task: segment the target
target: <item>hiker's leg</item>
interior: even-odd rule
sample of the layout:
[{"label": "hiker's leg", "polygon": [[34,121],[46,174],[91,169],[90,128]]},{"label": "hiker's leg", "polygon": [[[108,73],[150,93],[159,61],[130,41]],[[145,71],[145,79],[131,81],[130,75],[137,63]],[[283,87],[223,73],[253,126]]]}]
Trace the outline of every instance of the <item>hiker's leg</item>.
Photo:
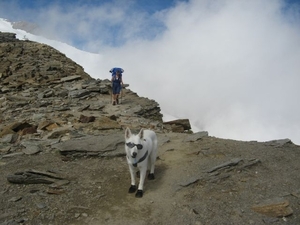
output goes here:
[{"label": "hiker's leg", "polygon": [[119,104],[119,94],[116,94],[116,103]]},{"label": "hiker's leg", "polygon": [[116,103],[119,104],[119,97],[121,85],[119,85],[118,87],[117,85],[116,92]]},{"label": "hiker's leg", "polygon": [[113,94],[113,105],[117,104],[116,103],[116,94]]},{"label": "hiker's leg", "polygon": [[112,87],[113,98],[112,101],[114,106],[116,103],[116,92],[117,94],[116,90],[117,92],[116,88],[117,88],[115,85],[114,83]]}]

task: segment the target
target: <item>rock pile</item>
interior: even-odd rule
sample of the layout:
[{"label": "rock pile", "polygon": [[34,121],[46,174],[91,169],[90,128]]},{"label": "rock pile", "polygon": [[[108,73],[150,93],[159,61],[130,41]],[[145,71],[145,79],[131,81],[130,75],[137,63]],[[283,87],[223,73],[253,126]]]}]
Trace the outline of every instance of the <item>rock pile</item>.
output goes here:
[{"label": "rock pile", "polygon": [[[0,137],[2,143],[18,143],[23,140],[30,139],[53,140],[57,138],[57,142],[77,136],[88,134],[92,135],[105,134],[110,130],[121,129],[126,126],[138,129],[142,127],[156,129],[164,129],[182,132],[190,129],[189,121],[184,119],[184,123],[176,121],[163,124],[159,106],[154,100],[140,97],[129,89],[124,88],[122,94],[122,104],[115,106],[111,106],[111,82],[107,80],[94,79],[84,72],[83,68],[52,47],[30,41],[22,41],[15,38],[15,34],[0,32],[0,113]],[[21,146],[15,145],[9,149],[10,153],[16,152]],[[39,151],[29,151],[33,154]]]}]

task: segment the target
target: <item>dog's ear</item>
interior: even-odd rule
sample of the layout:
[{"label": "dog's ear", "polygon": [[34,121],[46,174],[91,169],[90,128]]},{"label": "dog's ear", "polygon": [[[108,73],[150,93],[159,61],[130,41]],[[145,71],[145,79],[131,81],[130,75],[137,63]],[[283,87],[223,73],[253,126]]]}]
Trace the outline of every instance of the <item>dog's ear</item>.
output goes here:
[{"label": "dog's ear", "polygon": [[139,133],[140,140],[141,139],[143,139],[144,135],[144,129],[142,128]]},{"label": "dog's ear", "polygon": [[127,127],[125,131],[125,139],[126,139],[130,138],[132,134],[130,129]]}]

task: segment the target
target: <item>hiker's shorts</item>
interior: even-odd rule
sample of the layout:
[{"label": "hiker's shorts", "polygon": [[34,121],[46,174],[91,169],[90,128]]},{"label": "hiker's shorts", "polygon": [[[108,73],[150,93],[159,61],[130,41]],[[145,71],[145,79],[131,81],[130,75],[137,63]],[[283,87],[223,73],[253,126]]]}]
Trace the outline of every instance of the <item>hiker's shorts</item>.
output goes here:
[{"label": "hiker's shorts", "polygon": [[121,89],[121,85],[119,85],[113,84],[113,89],[112,87],[113,91],[112,89],[113,93],[114,94],[120,94]]}]

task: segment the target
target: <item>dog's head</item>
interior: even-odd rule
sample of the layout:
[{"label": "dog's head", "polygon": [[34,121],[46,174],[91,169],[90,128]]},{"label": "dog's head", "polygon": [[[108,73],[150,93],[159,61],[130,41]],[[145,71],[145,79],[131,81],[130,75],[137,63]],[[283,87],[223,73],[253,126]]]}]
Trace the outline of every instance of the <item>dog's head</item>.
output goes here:
[{"label": "dog's head", "polygon": [[141,129],[138,135],[136,135],[132,134],[130,129],[127,127],[125,131],[125,149],[128,156],[130,155],[132,158],[136,158],[136,157],[139,151],[143,149],[143,142],[142,142],[144,135],[144,129]]}]

